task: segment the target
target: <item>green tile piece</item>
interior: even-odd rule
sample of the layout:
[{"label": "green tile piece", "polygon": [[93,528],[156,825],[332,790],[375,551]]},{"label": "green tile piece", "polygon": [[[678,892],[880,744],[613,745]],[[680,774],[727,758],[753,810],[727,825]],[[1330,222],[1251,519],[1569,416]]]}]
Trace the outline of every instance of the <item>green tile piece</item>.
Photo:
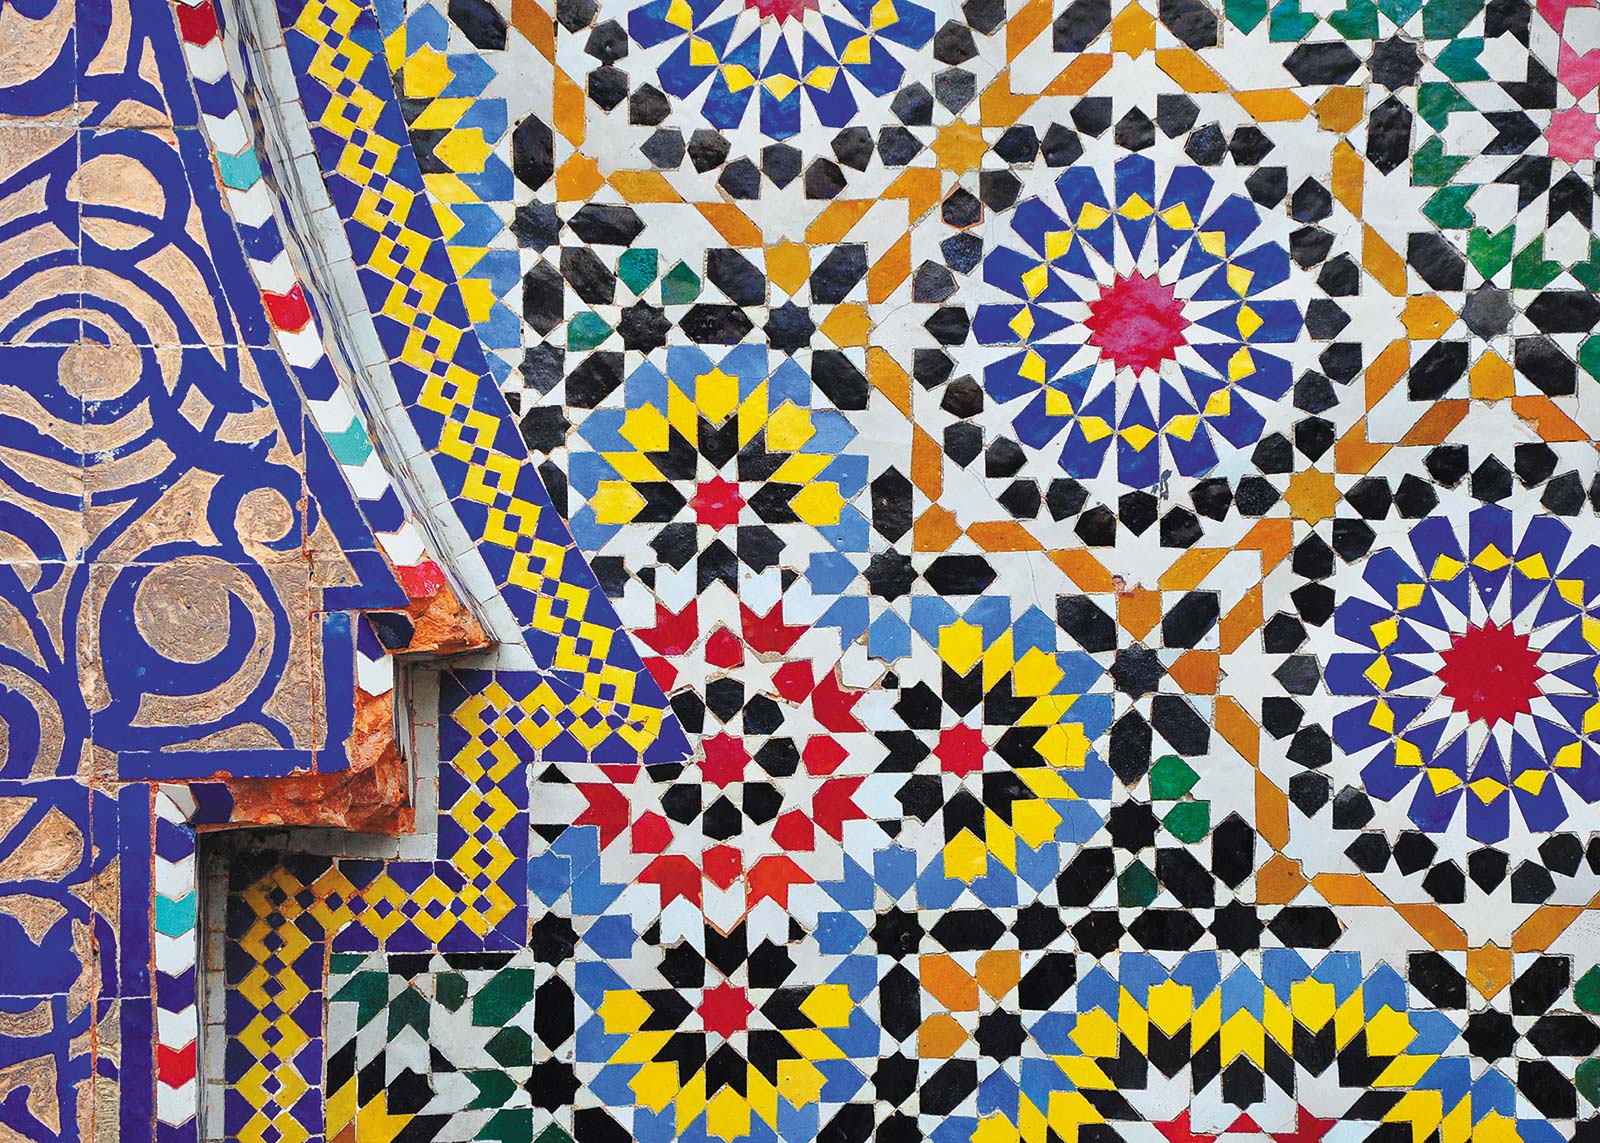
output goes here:
[{"label": "green tile piece", "polygon": [[1428,0],[1423,9],[1423,37],[1427,40],[1452,40],[1458,37],[1471,21],[1483,10],[1485,0]]},{"label": "green tile piece", "polygon": [[497,973],[473,998],[472,1023],[481,1026],[498,1026],[510,1023],[532,1000],[535,986],[533,970],[526,968],[506,968]]},{"label": "green tile piece", "polygon": [[699,296],[702,286],[699,276],[683,262],[679,260],[662,279],[662,300],[664,304],[686,304],[694,301]]},{"label": "green tile piece", "polygon": [[1574,1001],[1581,1010],[1594,1014],[1600,1014],[1600,966],[1590,967],[1579,979],[1574,988]]},{"label": "green tile piece", "polygon": [[1148,907],[1154,900],[1160,888],[1153,872],[1141,862],[1135,862],[1118,877],[1118,902],[1121,907],[1141,908]]},{"label": "green tile piece", "polygon": [[1480,37],[1464,37],[1451,43],[1435,57],[1434,63],[1441,73],[1456,82],[1483,80],[1490,78],[1488,73],[1479,62],[1478,58],[1484,47],[1484,40]]},{"label": "green tile piece", "polygon": [[492,1058],[504,1067],[527,1067],[532,1065],[532,1040],[528,1033],[517,1027],[504,1027],[489,1040],[484,1048]]},{"label": "green tile piece", "polygon": [[1473,104],[1451,83],[1431,82],[1421,85],[1418,92],[1418,113],[1424,121],[1436,131],[1442,131],[1447,127],[1449,115],[1454,112],[1473,110]]},{"label": "green tile piece", "polygon": [[1172,808],[1163,819],[1163,827],[1177,840],[1190,844],[1197,843],[1206,837],[1210,829],[1210,803],[1206,801],[1180,802]]},{"label": "green tile piece", "polygon": [[1473,186],[1447,186],[1436,192],[1428,201],[1423,210],[1425,216],[1441,228],[1463,230],[1473,226],[1475,219],[1467,205],[1477,188]]},{"label": "green tile piece", "polygon": [[1579,1092],[1590,1105],[1600,1106],[1600,1059],[1590,1058],[1579,1063],[1575,1072],[1576,1085]]},{"label": "green tile piece", "polygon": [[1496,233],[1480,228],[1474,229],[1469,236],[1467,246],[1467,258],[1484,278],[1491,278],[1509,263],[1514,249],[1515,228],[1514,224]]},{"label": "green tile piece", "polygon": [[[529,1109],[509,1108],[497,1112],[479,1131],[477,1139],[499,1143],[531,1143],[533,1131],[533,1115]],[[549,1129],[543,1134],[549,1134]]]},{"label": "green tile piece", "polygon": [[485,1068],[473,1068],[464,1073],[478,1092],[466,1106],[466,1110],[492,1109],[505,1107],[514,1097],[518,1086],[509,1073]]},{"label": "green tile piece", "polygon": [[1282,0],[1272,8],[1269,26],[1269,39],[1274,42],[1297,42],[1305,38],[1318,23],[1318,17],[1303,11],[1298,0]]},{"label": "green tile piece", "polygon": [[1448,155],[1445,151],[1442,139],[1435,136],[1419,147],[1412,159],[1412,184],[1423,186],[1445,186],[1466,164],[1467,160],[1459,156]]},{"label": "green tile piece", "polygon": [[1600,335],[1587,337],[1580,347],[1577,357],[1578,365],[1592,377],[1600,379]]},{"label": "green tile piece", "polygon": [[387,1010],[388,1021],[387,1034],[391,1040],[405,1027],[412,1027],[426,1042],[428,1038],[430,1025],[428,1000],[411,987],[407,987],[390,1001]]},{"label": "green tile piece", "polygon": [[1157,800],[1176,800],[1188,793],[1198,781],[1199,775],[1190,765],[1181,758],[1174,755],[1166,755],[1156,761],[1150,772],[1151,796]]},{"label": "green tile piece", "polygon": [[596,348],[608,338],[612,331],[611,326],[593,312],[586,312],[576,315],[568,324],[568,348],[575,350],[587,350]]},{"label": "green tile piece", "polygon": [[1349,0],[1344,8],[1327,16],[1325,21],[1346,40],[1372,40],[1377,38],[1379,32],[1378,9],[1373,0]]},{"label": "green tile piece", "polygon": [[1225,14],[1229,22],[1242,31],[1247,33],[1253,30],[1267,15],[1267,5],[1264,0],[1225,0]]},{"label": "green tile piece", "polygon": [[1377,0],[1377,6],[1380,12],[1397,28],[1401,27],[1422,8],[1422,0]]},{"label": "green tile piece", "polygon": [[658,272],[658,251],[651,248],[626,250],[619,258],[617,264],[617,272],[620,279],[636,295],[640,295],[656,279]]},{"label": "green tile piece", "polygon": [[1535,238],[1513,259],[1511,283],[1513,288],[1542,289],[1557,277],[1562,271],[1561,263],[1544,259],[1544,239],[1540,236]]},{"label": "green tile piece", "polygon": [[468,982],[461,973],[441,973],[437,978],[435,986],[435,995],[441,1005],[451,1012],[458,1010],[465,1001],[468,994]]},{"label": "green tile piece", "polygon": [[357,1027],[365,1027],[388,1003],[389,978],[386,972],[366,971],[356,973],[343,985],[330,995],[329,1003],[354,1003],[357,1007]]},{"label": "green tile piece", "polygon": [[329,974],[330,978],[352,974],[357,971],[367,954],[361,953],[333,953],[329,959]]}]

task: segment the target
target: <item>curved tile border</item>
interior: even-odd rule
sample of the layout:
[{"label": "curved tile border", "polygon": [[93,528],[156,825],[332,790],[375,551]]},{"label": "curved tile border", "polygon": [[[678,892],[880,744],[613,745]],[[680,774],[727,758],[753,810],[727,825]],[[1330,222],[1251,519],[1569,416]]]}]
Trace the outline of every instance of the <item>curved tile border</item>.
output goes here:
[{"label": "curved tile border", "polygon": [[[552,758],[606,762],[679,762],[690,754],[688,741],[554,507],[493,378],[467,313],[382,61],[382,35],[371,9],[343,0],[335,4],[279,5],[288,65],[308,120],[322,177],[356,259],[356,277],[372,316],[401,411],[431,460],[449,503],[439,507],[462,521],[518,627],[549,696],[542,705],[560,725],[546,750]],[[257,109],[283,117],[285,135],[297,107],[281,93],[269,90]],[[245,51],[271,53],[278,47],[264,31]],[[264,67],[257,74],[269,86],[279,69]],[[306,164],[297,163],[287,177],[301,178]]]}]

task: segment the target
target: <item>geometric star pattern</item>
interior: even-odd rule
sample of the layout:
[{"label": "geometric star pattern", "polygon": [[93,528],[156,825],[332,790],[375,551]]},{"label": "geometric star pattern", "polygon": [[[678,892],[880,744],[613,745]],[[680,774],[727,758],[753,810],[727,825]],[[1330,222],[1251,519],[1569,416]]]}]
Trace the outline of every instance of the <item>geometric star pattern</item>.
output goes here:
[{"label": "geometric star pattern", "polygon": [[[1600,549],[1597,9],[1589,0],[286,0],[270,5],[120,3],[0,16],[0,693],[0,1133],[23,1139],[829,1143],[1600,1141]],[[327,829],[196,838],[199,827],[309,825]]]}]

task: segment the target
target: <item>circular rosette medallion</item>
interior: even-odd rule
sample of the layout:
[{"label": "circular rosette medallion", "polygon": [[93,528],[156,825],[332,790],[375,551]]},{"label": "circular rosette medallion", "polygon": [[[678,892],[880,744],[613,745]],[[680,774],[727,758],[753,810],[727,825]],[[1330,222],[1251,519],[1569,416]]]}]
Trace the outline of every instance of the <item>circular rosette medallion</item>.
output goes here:
[{"label": "circular rosette medallion", "polygon": [[1577,544],[1567,524],[1550,517],[1521,520],[1499,506],[1484,506],[1462,522],[1435,516],[1416,524],[1402,542],[1371,554],[1334,613],[1340,650],[1330,656],[1326,676],[1330,691],[1342,701],[1333,721],[1335,745],[1355,765],[1366,794],[1384,801],[1407,799],[1409,820],[1427,832],[1459,829],[1463,803],[1466,834],[1479,843],[1505,840],[1515,817],[1532,833],[1550,832],[1569,818],[1574,802],[1592,803],[1600,797],[1600,760],[1593,740],[1600,731],[1600,616],[1600,548]]},{"label": "circular rosette medallion", "polygon": [[663,92],[676,99],[696,99],[708,125],[720,131],[731,131],[745,123],[755,104],[761,135],[774,139],[789,139],[800,132],[805,105],[823,127],[838,128],[856,121],[863,102],[888,97],[901,87],[907,64],[933,38],[933,11],[909,0],[650,0],[629,11],[629,38],[657,59],[657,80]]},{"label": "circular rosette medallion", "polygon": [[1217,467],[1225,449],[1248,448],[1263,435],[1268,407],[1286,394],[1297,378],[1293,355],[1306,334],[1280,215],[1267,215],[1247,196],[1227,192],[1210,171],[1191,165],[1162,166],[1143,156],[1126,156],[1109,173],[1083,164],[1065,171],[1050,193],[1023,201],[1010,213],[982,267],[991,300],[979,306],[973,328],[981,345],[992,348],[984,368],[984,387],[1006,409],[1019,442],[1035,449],[1058,448],[1060,468],[1077,479],[1100,476],[1114,454],[1113,475],[1122,486],[1150,487],[1167,475],[1198,476]]}]

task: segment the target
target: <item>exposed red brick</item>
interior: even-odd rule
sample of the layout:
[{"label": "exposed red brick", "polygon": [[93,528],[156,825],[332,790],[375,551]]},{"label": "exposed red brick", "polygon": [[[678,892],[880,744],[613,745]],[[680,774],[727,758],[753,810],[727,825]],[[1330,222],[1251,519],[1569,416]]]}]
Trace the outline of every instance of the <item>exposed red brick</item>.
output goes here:
[{"label": "exposed red brick", "polygon": [[409,610],[415,626],[415,632],[407,651],[446,654],[485,649],[490,644],[488,637],[471,613],[458,599],[455,592],[447,587],[426,598],[414,599]]},{"label": "exposed red brick", "polygon": [[407,770],[394,734],[392,694],[378,697],[358,693],[354,727],[348,746],[350,765],[346,770],[328,774],[306,773],[271,779],[234,779],[227,782],[235,800],[233,822],[239,825],[337,827],[357,832],[396,835],[412,831],[416,812],[411,802]]}]

